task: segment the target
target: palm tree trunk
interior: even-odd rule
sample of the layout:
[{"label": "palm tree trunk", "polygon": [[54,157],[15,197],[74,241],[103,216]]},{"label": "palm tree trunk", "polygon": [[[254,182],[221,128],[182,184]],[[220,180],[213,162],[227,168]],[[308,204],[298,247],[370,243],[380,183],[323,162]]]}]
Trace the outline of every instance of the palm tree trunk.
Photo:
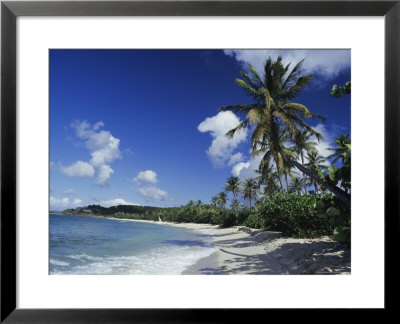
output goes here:
[{"label": "palm tree trunk", "polygon": [[293,166],[297,167],[301,172],[317,182],[318,183],[327,187],[327,189],[331,191],[333,193],[342,201],[348,206],[350,207],[351,204],[350,197],[345,191],[336,186],[329,183],[325,183],[315,174],[296,161],[288,159],[285,155],[282,154],[283,157],[286,163]]},{"label": "palm tree trunk", "polygon": [[[307,185],[306,176],[303,172],[303,177],[305,189],[304,191],[306,195],[307,193]],[[301,153],[301,157],[302,165],[304,165],[304,155],[305,154]]]},{"label": "palm tree trunk", "polygon": [[279,174],[278,177],[280,185],[281,190],[283,191],[283,187],[281,179],[281,177]]},{"label": "palm tree trunk", "polygon": [[285,176],[286,188],[287,193],[289,189],[288,188],[288,184],[287,173],[285,173]]},{"label": "palm tree trunk", "polygon": [[316,193],[318,193],[318,187],[316,182],[314,182],[315,192]]}]

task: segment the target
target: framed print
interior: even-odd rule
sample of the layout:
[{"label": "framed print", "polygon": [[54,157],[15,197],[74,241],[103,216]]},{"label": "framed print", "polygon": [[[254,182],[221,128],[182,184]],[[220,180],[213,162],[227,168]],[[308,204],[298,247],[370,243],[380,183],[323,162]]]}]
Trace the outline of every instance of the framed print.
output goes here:
[{"label": "framed print", "polygon": [[1,90],[1,321],[10,322],[200,322],[233,322],[238,312],[264,313],[269,308],[391,308],[393,302],[388,296],[397,281],[387,257],[398,228],[399,21],[400,5],[397,1],[92,1],[3,1],[1,8]]}]

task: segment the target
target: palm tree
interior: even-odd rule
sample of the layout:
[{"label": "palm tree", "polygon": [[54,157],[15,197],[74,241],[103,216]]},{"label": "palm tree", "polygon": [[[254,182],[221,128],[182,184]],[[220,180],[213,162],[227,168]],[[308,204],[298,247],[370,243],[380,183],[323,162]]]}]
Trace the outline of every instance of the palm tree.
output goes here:
[{"label": "palm tree", "polygon": [[211,198],[211,202],[212,206],[216,207],[218,204],[218,196],[214,196]]},{"label": "palm tree", "polygon": [[200,200],[199,199],[196,203],[196,207],[198,212],[200,212],[201,211],[202,201]]},{"label": "palm tree", "polygon": [[237,216],[237,211],[239,210],[240,206],[240,202],[236,199],[234,199],[231,204],[230,207],[232,210],[236,211],[236,218]]},{"label": "palm tree", "polygon": [[[317,174],[318,174],[318,172],[323,170],[327,168],[323,163],[327,160],[324,158],[315,151],[311,151],[310,153],[307,153],[307,157],[306,157],[308,161],[305,165],[308,169]],[[309,178],[309,183],[315,187],[315,192],[318,193],[318,182],[316,181],[312,178]]]},{"label": "palm tree", "polygon": [[270,165],[271,164],[260,164],[259,169],[254,171],[260,175],[255,178],[257,181],[259,186],[263,185],[264,187],[264,193],[268,195],[271,201],[275,193],[279,191],[279,186],[276,181],[280,179],[278,174],[276,170],[273,169]]},{"label": "palm tree", "polygon": [[[304,153],[311,153],[312,151],[316,151],[316,147],[317,143],[315,142],[310,141],[311,136],[312,137],[309,133],[305,132],[301,132],[296,136],[294,141],[294,145],[292,148],[300,158],[302,166],[303,164],[304,166]],[[307,192],[307,188],[306,177],[304,173],[303,175],[303,182],[305,186],[305,192]]]},{"label": "palm tree", "polygon": [[218,199],[218,202],[217,203],[219,207],[224,208],[225,208],[226,202],[227,204],[227,196],[225,192],[222,192],[217,195]]},{"label": "palm tree", "polygon": [[334,163],[338,160],[341,159],[342,164],[344,165],[350,159],[351,149],[351,141],[349,137],[349,134],[345,135],[341,134],[335,140],[337,147],[335,148],[331,148],[327,149],[334,152],[331,155],[327,157],[328,159],[333,158],[332,163]]},{"label": "palm tree", "polygon": [[306,182],[304,178],[298,178],[294,177],[290,186],[289,187],[290,191],[295,192],[300,195],[303,193],[302,188],[304,186],[306,186]]},{"label": "palm tree", "polygon": [[230,192],[233,194],[234,200],[236,200],[237,196],[237,195],[240,191],[240,182],[238,177],[236,177],[230,176],[227,180],[225,184],[225,191]]},{"label": "palm tree", "polygon": [[[244,79],[236,79],[237,84],[245,90],[249,96],[253,98],[254,103],[223,106],[218,109],[225,111],[230,110],[236,113],[246,113],[245,119],[226,134],[231,138],[238,130],[251,126],[255,127],[251,139],[251,146],[252,156],[259,154],[264,154],[263,161],[268,162],[272,158],[279,173],[285,170],[285,166],[296,167],[318,183],[324,183],[318,176],[298,162],[296,156],[290,149],[286,148],[280,138],[281,134],[287,134],[288,138],[293,141],[299,133],[305,132],[319,139],[323,137],[304,121],[305,118],[316,117],[325,120],[322,116],[312,113],[304,105],[290,101],[298,96],[301,91],[312,79],[312,75],[299,76],[301,66],[304,60],[297,63],[293,69],[289,71],[290,64],[283,65],[282,58],[278,57],[276,61],[268,58],[264,66],[264,74],[262,79],[251,65],[248,65],[253,77],[242,71],[240,73]],[[350,200],[346,192],[332,184],[327,184],[328,188],[347,204],[350,205]]]},{"label": "palm tree", "polygon": [[248,178],[250,179],[246,179],[243,183],[243,188],[242,190],[244,199],[248,199],[250,204],[249,205],[251,210],[252,204],[251,206],[251,201],[257,199],[257,191],[258,187],[256,179],[252,178]]}]

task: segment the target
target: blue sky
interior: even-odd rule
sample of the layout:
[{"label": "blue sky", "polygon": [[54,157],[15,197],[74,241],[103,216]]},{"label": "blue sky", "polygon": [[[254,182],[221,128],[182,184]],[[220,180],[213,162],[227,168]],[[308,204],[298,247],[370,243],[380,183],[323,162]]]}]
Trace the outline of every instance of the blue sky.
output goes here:
[{"label": "blue sky", "polygon": [[350,133],[350,95],[337,99],[330,96],[329,92],[333,84],[341,85],[350,80],[350,50],[59,50],[50,50],[50,208],[57,210],[96,203],[106,206],[121,204],[132,204],[162,206],[174,206],[185,204],[191,199],[209,202],[212,196],[223,190],[226,178],[232,175],[238,176],[242,179],[253,176],[258,160],[249,157],[249,143],[250,131],[240,133],[231,141],[223,135],[245,117],[228,112],[219,112],[217,108],[222,105],[252,102],[234,81],[239,75],[240,70],[246,70],[246,61],[260,71],[266,58],[281,55],[284,61],[296,63],[305,57],[303,68],[305,74],[312,73],[315,78],[295,101],[306,105],[311,111],[325,116],[327,121],[309,120],[310,124],[324,135],[324,140],[318,146],[323,155],[339,133]]}]

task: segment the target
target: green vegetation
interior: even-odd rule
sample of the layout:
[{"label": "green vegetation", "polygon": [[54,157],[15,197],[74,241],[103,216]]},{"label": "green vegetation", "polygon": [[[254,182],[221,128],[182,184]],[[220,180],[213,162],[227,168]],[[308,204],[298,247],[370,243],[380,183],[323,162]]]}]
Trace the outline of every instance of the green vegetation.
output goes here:
[{"label": "green vegetation", "polygon": [[[290,64],[284,66],[280,57],[275,61],[268,57],[264,66],[264,74],[262,79],[255,69],[249,63],[250,77],[246,72],[241,71],[242,79],[236,79],[237,84],[252,98],[253,104],[238,104],[223,106],[218,109],[225,111],[229,110],[241,114],[245,114],[245,120],[228,132],[226,136],[231,137],[242,128],[252,127],[254,130],[251,137],[251,148],[252,156],[263,155],[261,165],[273,162],[279,176],[284,176],[287,185],[287,176],[291,174],[290,170],[295,167],[318,184],[323,184],[317,174],[297,161],[298,157],[293,149],[287,146],[288,142],[295,143],[299,136],[314,136],[319,140],[322,136],[304,121],[308,118],[317,118],[325,120],[323,116],[310,112],[307,107],[299,103],[292,102],[312,79],[312,75],[299,76],[303,60],[296,64],[294,68],[290,70]],[[325,187],[350,207],[350,196],[338,186],[327,183]]]},{"label": "green vegetation", "polygon": [[340,87],[338,87],[335,83],[332,88],[330,94],[331,95],[337,98],[339,98],[344,94],[350,94],[351,92],[351,81],[348,81],[344,86]]},{"label": "green vegetation", "polygon": [[[301,61],[290,71],[290,64],[284,66],[280,57],[276,61],[266,60],[263,79],[250,64],[251,77],[245,72],[241,72],[243,79],[236,79],[237,84],[254,100],[252,104],[239,104],[224,106],[218,109],[246,115],[244,121],[228,132],[226,136],[231,137],[242,128],[250,127],[253,131],[250,145],[252,156],[262,155],[262,159],[253,177],[242,181],[237,177],[228,177],[221,192],[211,198],[211,205],[192,201],[181,207],[162,208],[139,206],[118,206],[107,208],[95,205],[63,212],[67,214],[88,214],[130,219],[138,219],[158,221],[208,223],[224,227],[238,225],[280,232],[288,236],[311,237],[330,235],[340,242],[350,242],[351,229],[350,208],[351,180],[351,141],[349,135],[340,135],[336,140],[336,147],[330,149],[332,154],[324,158],[318,151],[317,142],[323,137],[304,121],[308,118],[318,118],[324,121],[324,117],[311,112],[303,105],[292,101],[312,79],[311,75],[300,76]],[[335,90],[335,93],[349,93],[351,83],[348,82],[343,90]]]}]

